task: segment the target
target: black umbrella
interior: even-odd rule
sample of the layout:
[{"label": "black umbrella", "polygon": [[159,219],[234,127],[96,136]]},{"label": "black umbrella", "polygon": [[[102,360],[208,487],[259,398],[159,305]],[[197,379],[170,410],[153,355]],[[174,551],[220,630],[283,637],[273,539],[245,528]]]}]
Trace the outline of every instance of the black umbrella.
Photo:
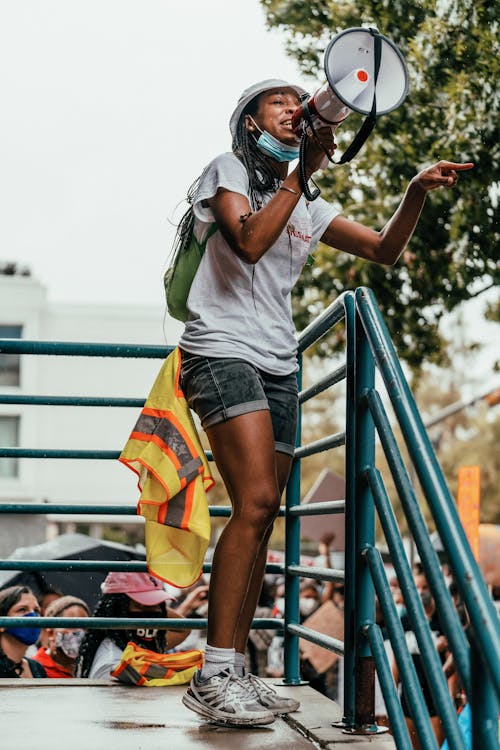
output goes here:
[{"label": "black umbrella", "polygon": [[[18,548],[10,555],[9,560],[41,560],[45,561],[65,560],[109,561],[114,562],[136,560],[145,561],[145,552],[132,547],[100,539],[96,539],[83,534],[75,533],[73,534],[62,534],[50,541],[29,547]],[[74,595],[86,601],[92,611],[101,593],[100,586],[107,574],[108,570],[44,570],[40,568],[36,570],[0,570],[0,590],[13,585],[25,585],[31,588],[37,596],[45,594],[54,589],[64,594]]]}]

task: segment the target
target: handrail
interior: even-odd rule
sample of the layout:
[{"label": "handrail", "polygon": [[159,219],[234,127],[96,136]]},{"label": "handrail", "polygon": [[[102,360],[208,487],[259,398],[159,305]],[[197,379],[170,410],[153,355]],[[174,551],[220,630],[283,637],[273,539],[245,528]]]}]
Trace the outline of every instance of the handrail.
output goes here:
[{"label": "handrail", "polygon": [[0,394],[0,404],[25,405],[75,406],[80,407],[85,407],[92,406],[99,407],[103,406],[110,407],[126,407],[143,408],[145,401],[141,399],[110,397],[90,397],[66,396],[62,397],[58,396],[42,396],[10,394]]},{"label": "handrail", "polygon": [[356,296],[360,317],[385,384],[418,476],[432,513],[459,590],[467,607],[475,637],[480,644],[485,661],[484,666],[489,673],[500,699],[500,639],[497,615],[490,598],[479,567],[472,554],[453,499],[448,488],[410,390],[407,384],[389,335],[377,307],[371,290],[362,288],[357,290]]},{"label": "handrail", "polygon": [[[406,518],[425,568],[427,577],[448,639],[452,646],[458,671],[466,688],[470,687],[470,650],[442,576],[440,562],[427,533],[427,528],[419,508],[417,500],[393,435],[379,395],[375,392],[368,392],[366,396],[377,427],[382,446],[391,471]],[[375,500],[386,537],[389,541],[393,560],[398,562],[398,577],[405,590],[411,589],[412,576],[405,565],[406,555],[397,541],[397,524],[391,512],[390,504],[378,502],[379,494],[375,493]],[[372,488],[379,480],[372,473],[366,477],[372,484]]]},{"label": "handrail", "polygon": [[[108,506],[92,504],[87,505],[83,504],[34,503],[32,504],[24,502],[22,503],[12,503],[0,504],[0,514],[58,514],[107,515],[112,514],[137,516],[137,507],[128,505],[112,505]],[[210,515],[214,517],[229,517],[231,513],[231,506],[209,506],[208,507]],[[285,514],[285,509],[282,505],[278,512],[278,516],[283,517]]]},{"label": "handrail", "polygon": [[56,356],[83,356],[125,358],[145,358],[164,359],[175,347],[167,345],[146,345],[86,342],[40,341],[20,339],[14,339],[0,338],[0,352],[4,354],[22,354]]},{"label": "handrail", "polygon": [[[0,627],[10,626],[14,627],[49,628],[79,628],[106,629],[110,628],[123,629],[135,629],[140,626],[147,627],[154,627],[163,626],[167,628],[172,626],[178,629],[206,629],[207,623],[207,618],[138,618],[94,617],[90,618],[76,617],[72,618],[66,617],[39,617],[35,618],[11,617],[1,616],[0,621]],[[274,618],[254,618],[251,627],[274,630],[281,630],[284,623],[282,619]]]},{"label": "handrail", "polygon": [[[96,561],[76,559],[41,560],[37,559],[21,560],[10,558],[0,560],[0,570],[25,571],[92,571],[147,572],[146,561],[128,560],[116,561],[104,560]],[[266,573],[282,574],[284,570],[284,565],[277,563],[266,563]],[[204,563],[202,569],[203,573],[210,573],[212,569],[212,563]]]},{"label": "handrail", "polygon": [[[344,656],[344,726],[347,731],[369,734],[376,733],[372,684],[376,667],[398,750],[410,750],[411,744],[378,626],[375,622],[375,593],[379,601],[421,745],[432,750],[437,745],[400,620],[393,601],[374,534],[377,513],[400,585],[404,588],[408,616],[423,658],[429,685],[449,741],[454,750],[463,750],[464,746],[457,719],[408,562],[392,507],[375,461],[375,434],[379,437],[410,530],[415,541],[455,663],[473,711],[473,750],[493,749],[495,708],[500,697],[500,634],[495,611],[461,525],[460,519],[371,290],[363,288],[343,293],[297,336],[300,404],[295,454],[284,506],[279,510],[286,523],[285,564],[267,563],[266,571],[285,575],[285,619],[255,618],[252,625],[285,633],[285,685],[300,685],[299,637]],[[375,387],[375,364],[379,370],[470,618],[470,644],[445,586],[441,568],[381,398]],[[302,577],[345,584],[344,642],[301,625],[299,613],[299,584]],[[300,565],[300,519],[305,516],[345,513],[345,570]],[[301,506],[300,463],[309,456],[345,445],[345,499]],[[0,339],[0,352],[33,355],[164,358],[174,347]],[[345,430],[301,445],[302,409],[312,398],[346,380]],[[346,330],[346,360],[302,390],[302,359],[305,352],[340,322]],[[0,504],[0,514],[136,515],[136,506],[56,503],[12,503]],[[112,570],[145,571],[146,561],[28,560],[0,560],[0,570]],[[87,406],[142,407],[145,399],[43,395],[0,394],[0,404],[43,406]],[[14,448],[1,447],[0,458],[96,459],[117,460],[120,451]],[[110,618],[40,618],[29,624],[21,618],[7,618],[9,625],[65,627],[130,628],[129,620]],[[133,625],[205,629],[206,619],[133,619]],[[225,506],[209,506],[210,516],[228,517],[232,509]],[[212,565],[205,563],[202,570],[209,573]]]}]

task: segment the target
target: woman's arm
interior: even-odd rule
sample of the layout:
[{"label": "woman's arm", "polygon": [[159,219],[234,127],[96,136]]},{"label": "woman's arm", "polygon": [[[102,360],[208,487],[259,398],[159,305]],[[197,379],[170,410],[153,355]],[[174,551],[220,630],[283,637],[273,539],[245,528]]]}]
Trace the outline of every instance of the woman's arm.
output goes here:
[{"label": "woman's arm", "polygon": [[395,213],[380,232],[374,230],[340,216],[333,219],[322,237],[322,241],[332,247],[368,260],[387,265],[391,265],[396,262],[405,248],[414,231],[424,204],[427,192],[442,187],[453,187],[457,181],[457,172],[467,170],[473,167],[472,163],[461,164],[445,161],[441,161],[416,175],[411,181],[402,200]]},{"label": "woman's arm", "polygon": [[[253,213],[247,197],[219,187],[217,194],[207,201],[212,211],[215,220],[225,240],[236,254],[247,263],[255,264],[276,241],[285,228],[291,214],[302,194],[298,166],[284,179],[281,189],[279,188],[269,202],[258,211]],[[320,166],[325,157],[325,148],[331,155],[336,147],[331,129],[327,128],[318,131],[321,135],[321,143],[312,138],[309,139],[306,154],[305,174],[308,179]]]},{"label": "woman's arm", "polygon": [[[268,203],[257,212],[253,213],[247,198],[243,195],[219,188],[215,196],[208,200],[215,220],[224,238],[234,252],[244,261],[250,264],[255,264],[276,241],[283,231],[294,208],[300,198],[301,192],[297,184],[296,194],[283,190],[278,190]],[[292,184],[292,175],[289,175],[284,184]]]}]

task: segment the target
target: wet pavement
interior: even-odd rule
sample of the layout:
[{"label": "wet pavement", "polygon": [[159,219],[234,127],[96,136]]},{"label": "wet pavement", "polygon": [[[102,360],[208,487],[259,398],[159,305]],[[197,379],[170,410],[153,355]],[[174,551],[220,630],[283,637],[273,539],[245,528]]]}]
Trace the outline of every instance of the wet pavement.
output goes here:
[{"label": "wet pavement", "polygon": [[278,687],[279,692],[291,695],[301,701],[301,709],[285,719],[280,717],[268,727],[235,729],[217,726],[204,721],[185,707],[181,701],[185,687],[141,688],[101,680],[3,679],[0,683],[1,727],[0,732],[0,749],[5,750],[114,750],[184,750],[210,748],[237,750],[309,750],[314,747],[331,749],[337,745],[348,750],[356,750],[370,746],[370,750],[395,750],[393,738],[388,734],[371,737],[360,737],[346,734],[330,725],[341,718],[341,709],[337,704],[307,686]]}]

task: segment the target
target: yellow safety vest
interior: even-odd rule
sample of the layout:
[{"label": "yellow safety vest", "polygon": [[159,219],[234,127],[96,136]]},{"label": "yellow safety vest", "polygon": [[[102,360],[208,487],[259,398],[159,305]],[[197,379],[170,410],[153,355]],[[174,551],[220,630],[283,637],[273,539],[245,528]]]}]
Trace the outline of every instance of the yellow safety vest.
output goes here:
[{"label": "yellow safety vest", "polygon": [[177,346],[166,359],[157,377],[138,420],[120,456],[119,460],[138,475],[138,486],[141,493],[138,503],[138,511],[146,520],[145,529],[146,563],[151,574],[177,587],[189,587],[201,576],[204,558],[210,539],[210,521],[206,492],[215,484],[189,408],[179,383],[181,356]]},{"label": "yellow safety vest", "polygon": [[161,686],[187,684],[194,674],[201,666],[203,662],[203,653],[198,650],[160,654],[140,647],[133,642],[129,642],[123,652],[120,662],[110,674],[121,682],[141,686]]}]

